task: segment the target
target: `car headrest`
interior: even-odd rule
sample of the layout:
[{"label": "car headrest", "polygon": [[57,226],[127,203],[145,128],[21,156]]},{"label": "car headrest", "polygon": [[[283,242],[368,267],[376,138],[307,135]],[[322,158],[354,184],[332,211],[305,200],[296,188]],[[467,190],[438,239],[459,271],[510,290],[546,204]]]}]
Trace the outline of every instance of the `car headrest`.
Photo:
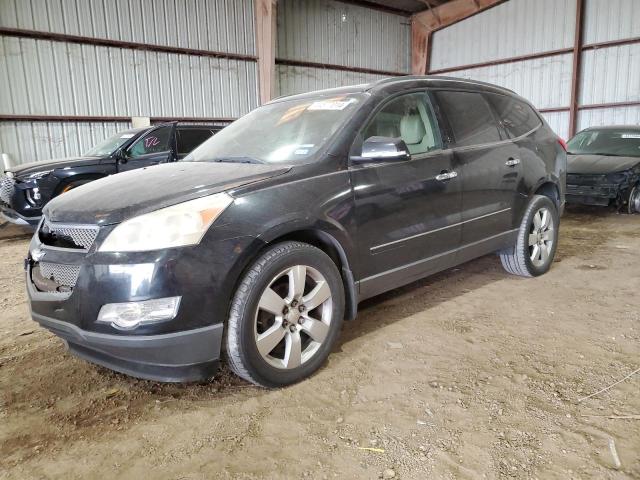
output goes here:
[{"label": "car headrest", "polygon": [[407,145],[415,144],[419,144],[423,139],[426,133],[425,126],[418,112],[404,115],[400,123],[400,135]]}]

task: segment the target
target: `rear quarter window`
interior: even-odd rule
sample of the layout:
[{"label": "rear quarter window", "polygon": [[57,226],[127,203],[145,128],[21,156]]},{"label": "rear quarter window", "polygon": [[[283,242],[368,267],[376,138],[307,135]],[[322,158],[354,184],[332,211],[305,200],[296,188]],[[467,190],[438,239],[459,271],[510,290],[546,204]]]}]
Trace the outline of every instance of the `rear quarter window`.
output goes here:
[{"label": "rear quarter window", "polygon": [[487,99],[492,106],[502,124],[512,138],[521,136],[531,131],[540,125],[541,121],[535,111],[527,104],[506,95],[492,94],[486,94]]},{"label": "rear quarter window", "polygon": [[435,91],[434,94],[442,112],[446,116],[454,138],[455,146],[459,147],[486,144],[501,141],[498,123],[487,101],[482,94],[473,92],[447,91]]}]

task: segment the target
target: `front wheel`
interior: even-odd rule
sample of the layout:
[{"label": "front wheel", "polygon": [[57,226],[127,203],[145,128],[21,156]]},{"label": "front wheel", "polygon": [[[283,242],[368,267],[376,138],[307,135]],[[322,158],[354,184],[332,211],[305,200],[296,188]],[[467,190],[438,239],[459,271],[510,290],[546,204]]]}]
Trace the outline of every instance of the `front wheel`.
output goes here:
[{"label": "front wheel", "polygon": [[559,220],[557,209],[552,200],[545,196],[535,195],[527,207],[521,223],[515,245],[507,250],[500,252],[500,256],[503,266],[507,272],[516,275],[530,277],[542,275],[549,270],[554,258],[557,247]]},{"label": "front wheel", "polygon": [[636,184],[632,189],[629,195],[627,203],[628,207],[628,214],[640,213],[640,184]]},{"label": "front wheel", "polygon": [[270,388],[284,386],[301,381],[318,369],[328,356],[338,337],[342,325],[344,313],[344,291],[339,271],[330,257],[320,250],[308,244],[297,242],[285,242],[272,246],[254,262],[244,276],[233,298],[226,333],[227,354],[230,367],[237,375],[257,385]]},{"label": "front wheel", "polygon": [[67,192],[78,187],[96,180],[97,178],[85,178],[85,179],[67,181],[67,182],[63,183],[59,186],[55,196],[57,196]]}]

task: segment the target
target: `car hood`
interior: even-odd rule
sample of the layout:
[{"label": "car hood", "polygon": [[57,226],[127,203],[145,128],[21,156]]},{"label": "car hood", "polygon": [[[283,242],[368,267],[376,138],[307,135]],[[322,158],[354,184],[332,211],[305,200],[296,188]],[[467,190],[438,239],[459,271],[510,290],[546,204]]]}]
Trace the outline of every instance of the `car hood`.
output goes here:
[{"label": "car hood", "polygon": [[86,166],[98,164],[104,158],[100,157],[69,157],[71,158],[54,159],[23,164],[7,169],[8,172],[12,172],[16,178],[22,178],[32,174],[53,169],[69,167]]},{"label": "car hood", "polygon": [[628,157],[597,155],[574,155],[570,154],[567,158],[567,172],[571,174],[606,174],[624,171],[629,169],[640,163],[640,158],[636,157]]},{"label": "car hood", "polygon": [[105,225],[119,223],[127,219],[165,207],[193,199],[236,188],[242,185],[259,181],[287,172],[291,168],[279,165],[194,162],[177,162],[139,169],[110,176],[87,184],[60,195],[47,204],[44,210],[45,216],[53,222],[95,224]]}]

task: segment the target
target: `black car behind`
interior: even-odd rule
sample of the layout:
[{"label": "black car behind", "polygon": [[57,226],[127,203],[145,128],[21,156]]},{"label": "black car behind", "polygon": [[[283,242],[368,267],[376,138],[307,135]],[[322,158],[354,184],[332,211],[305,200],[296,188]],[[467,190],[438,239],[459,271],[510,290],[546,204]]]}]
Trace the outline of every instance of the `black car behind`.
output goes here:
[{"label": "black car behind", "polygon": [[620,210],[630,213],[640,213],[640,126],[609,126],[588,128],[580,132],[568,142],[567,203],[606,206],[613,204]]},{"label": "black car behind", "polygon": [[152,165],[180,160],[195,148],[222,128],[221,126],[195,125],[184,125],[175,122],[149,127],[133,129],[121,132],[105,140],[80,157],[29,163],[9,169],[0,179],[0,214],[8,221],[18,224],[36,226],[40,220],[42,209],[51,199],[71,189],[109,175]]},{"label": "black car behind", "polygon": [[130,172],[97,181],[56,198],[45,207],[43,224],[32,240],[26,266],[26,281],[33,319],[66,340],[72,352],[90,361],[139,377],[167,381],[200,380],[213,374],[224,349],[232,370],[249,381],[269,388],[300,381],[320,367],[334,347],[344,319],[353,319],[362,300],[488,253],[498,253],[507,272],[527,277],[545,274],[553,263],[564,200],[566,153],[556,135],[527,101],[508,90],[486,84],[440,77],[407,77],[277,99],[249,113],[194,150],[184,161]]}]

